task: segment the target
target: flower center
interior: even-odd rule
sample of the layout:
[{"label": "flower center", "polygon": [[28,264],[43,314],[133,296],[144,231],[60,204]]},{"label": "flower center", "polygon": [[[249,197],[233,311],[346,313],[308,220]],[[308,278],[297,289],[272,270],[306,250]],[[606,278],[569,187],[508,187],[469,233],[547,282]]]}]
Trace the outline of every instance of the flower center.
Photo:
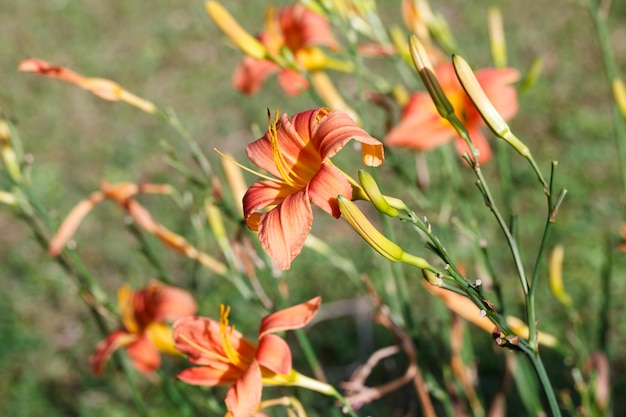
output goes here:
[{"label": "flower center", "polygon": [[270,139],[273,159],[282,180],[288,185],[295,188],[301,188],[305,186],[308,181],[304,179],[295,171],[292,168],[285,159],[280,148],[278,138],[278,130],[280,129],[279,120],[279,113],[277,108],[273,123],[271,120],[271,114],[268,108],[268,132]]},{"label": "flower center", "polygon": [[241,369],[245,369],[246,365],[244,364],[237,351],[231,344],[230,337],[235,330],[234,326],[229,327],[228,316],[230,312],[230,306],[220,305],[220,333],[222,337],[222,346],[227,357],[230,362],[237,367]]}]

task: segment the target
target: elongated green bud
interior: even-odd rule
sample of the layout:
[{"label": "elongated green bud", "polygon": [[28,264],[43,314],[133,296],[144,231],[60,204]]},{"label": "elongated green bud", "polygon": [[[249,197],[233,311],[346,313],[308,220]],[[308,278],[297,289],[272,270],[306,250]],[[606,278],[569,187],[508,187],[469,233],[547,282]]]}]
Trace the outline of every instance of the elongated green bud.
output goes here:
[{"label": "elongated green bud", "polygon": [[385,197],[380,191],[377,184],[372,175],[363,169],[359,169],[358,174],[359,181],[363,189],[376,209],[380,212],[390,217],[397,217],[399,213],[397,209],[391,206]]},{"label": "elongated green bud", "polygon": [[508,125],[485,94],[469,64],[460,55],[453,55],[453,63],[456,74],[459,81],[486,123],[493,132],[499,137],[504,140],[517,150],[522,156],[527,157],[531,154],[527,146],[516,137],[511,131]]},{"label": "elongated green bud", "polygon": [[429,263],[424,259],[407,253],[395,243],[391,241],[376,229],[358,207],[349,199],[343,196],[339,196],[338,199],[339,208],[344,218],[350,225],[370,246],[387,259],[394,262],[402,262],[416,267],[422,269],[429,267]]},{"label": "elongated green bud", "polygon": [[435,105],[440,115],[444,118],[448,119],[454,112],[453,107],[443,91],[435,75],[434,70],[424,46],[415,35],[411,35],[409,42],[409,48],[413,62],[427,90],[432,98]]}]

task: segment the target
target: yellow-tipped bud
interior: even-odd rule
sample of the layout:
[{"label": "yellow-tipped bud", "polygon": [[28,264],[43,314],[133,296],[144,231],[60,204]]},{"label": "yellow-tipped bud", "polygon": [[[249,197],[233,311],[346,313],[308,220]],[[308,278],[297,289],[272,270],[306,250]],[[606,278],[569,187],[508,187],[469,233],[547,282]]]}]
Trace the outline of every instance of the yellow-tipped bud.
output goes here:
[{"label": "yellow-tipped bud", "polygon": [[457,77],[466,92],[481,115],[484,121],[497,136],[504,140],[517,150],[522,156],[527,157],[531,154],[527,146],[516,137],[511,131],[508,125],[500,114],[495,108],[484,92],[469,64],[458,54],[453,57],[453,63]]},{"label": "yellow-tipped bud", "polygon": [[363,189],[376,209],[380,212],[390,217],[397,217],[399,213],[397,209],[391,206],[387,200],[382,194],[373,176],[363,169],[359,169],[358,174],[359,181]]},{"label": "yellow-tipped bud", "polygon": [[391,40],[399,55],[409,63],[411,62],[411,57],[408,46],[405,32],[397,25],[392,25],[389,30]]},{"label": "yellow-tipped bud", "polygon": [[564,255],[564,249],[562,245],[558,245],[551,251],[549,266],[549,280],[550,288],[552,293],[562,305],[568,308],[572,305],[572,300],[566,292],[563,284],[562,267]]},{"label": "yellow-tipped bud", "polygon": [[506,67],[507,59],[507,55],[502,16],[499,6],[491,6],[488,10],[488,15],[487,19],[488,23],[489,34],[492,59],[496,67],[501,68]]},{"label": "yellow-tipped bud", "polygon": [[429,263],[425,259],[414,256],[405,252],[396,244],[387,238],[375,228],[359,208],[349,199],[343,196],[339,196],[338,199],[339,208],[344,218],[357,233],[373,248],[379,253],[390,261],[397,262],[399,261],[416,267],[422,269],[429,267]]},{"label": "yellow-tipped bud", "polygon": [[620,111],[624,118],[626,118],[626,86],[624,82],[621,78],[615,78],[612,83],[612,88],[614,99]]},{"label": "yellow-tipped bud", "polygon": [[205,6],[207,12],[216,24],[228,38],[232,40],[239,49],[247,55],[257,59],[264,59],[267,55],[267,50],[264,45],[244,29],[240,25],[222,5],[216,1],[206,1]]},{"label": "yellow-tipped bud", "polygon": [[409,48],[413,62],[417,70],[439,113],[442,117],[447,119],[454,114],[454,110],[450,102],[443,91],[435,75],[433,67],[425,48],[416,35],[412,35],[409,40]]}]

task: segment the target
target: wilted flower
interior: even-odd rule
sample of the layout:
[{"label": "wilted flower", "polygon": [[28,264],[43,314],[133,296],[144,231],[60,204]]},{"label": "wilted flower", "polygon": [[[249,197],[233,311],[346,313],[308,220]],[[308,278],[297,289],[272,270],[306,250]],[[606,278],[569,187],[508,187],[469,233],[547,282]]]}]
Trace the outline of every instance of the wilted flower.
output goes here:
[{"label": "wilted flower", "polygon": [[208,386],[227,385],[231,386],[226,395],[226,406],[233,417],[249,417],[255,414],[261,402],[263,385],[298,385],[328,394],[333,392],[332,387],[301,375],[292,368],[292,356],[288,344],[274,333],[301,328],[308,324],[315,316],[321,303],[320,297],[316,297],[306,302],[274,313],[262,319],[258,334],[258,345],[247,339],[228,322],[230,308],[221,306],[220,321],[204,317],[190,317],[179,320],[174,325],[174,337],[177,349],[187,355],[190,361],[197,366],[185,370],[178,374],[177,378],[190,384]]},{"label": "wilted flower", "polygon": [[[467,144],[457,134],[455,130],[448,121],[441,117],[428,93],[424,92],[419,92],[412,95],[407,105],[404,109],[400,123],[388,133],[385,139],[385,143],[391,146],[411,148],[418,151],[428,151],[440,146],[454,138],[459,154],[470,153]],[[491,151],[488,143],[480,128],[484,125],[482,118],[463,89],[457,78],[452,64],[444,64],[435,68],[435,75],[445,95],[454,108],[454,112],[467,129],[474,146],[478,148],[480,152],[479,162],[485,162],[490,159]],[[520,78],[517,70],[511,68],[499,69],[488,68],[476,71],[476,76],[482,88],[500,114],[505,119],[510,119],[518,110],[516,89],[511,85]]]},{"label": "wilted flower", "polygon": [[101,78],[86,77],[67,68],[53,64],[47,61],[34,58],[21,61],[18,65],[18,70],[28,72],[30,72],[72,83],[84,89],[105,100],[112,101],[123,101],[140,109],[148,113],[153,113],[157,110],[154,104],[139,97],[127,91],[113,81]]},{"label": "wilted flower", "polygon": [[274,122],[269,124],[267,134],[247,146],[246,152],[251,161],[275,177],[254,183],[244,195],[244,215],[249,228],[259,232],[259,239],[264,249],[281,269],[288,269],[292,260],[298,255],[311,228],[313,218],[311,202],[336,218],[341,216],[336,196],[341,195],[352,198],[352,186],[346,175],[332,164],[330,160],[351,139],[361,142],[363,162],[367,165],[378,166],[383,162],[383,148],[381,143],[363,130],[344,111],[331,111],[325,107],[295,114],[290,121],[286,113],[279,118],[277,113]]},{"label": "wilted flower", "polygon": [[128,284],[123,287],[118,291],[118,300],[123,327],[110,333],[107,338],[100,342],[90,360],[92,370],[95,375],[101,375],[106,363],[115,350],[124,346],[135,368],[142,372],[148,373],[158,368],[161,362],[160,353],[181,355],[175,348],[171,327],[165,322],[172,322],[183,317],[195,315],[196,305],[191,295],[187,292],[181,289],[163,284],[157,281],[152,281],[142,290],[133,292]]}]

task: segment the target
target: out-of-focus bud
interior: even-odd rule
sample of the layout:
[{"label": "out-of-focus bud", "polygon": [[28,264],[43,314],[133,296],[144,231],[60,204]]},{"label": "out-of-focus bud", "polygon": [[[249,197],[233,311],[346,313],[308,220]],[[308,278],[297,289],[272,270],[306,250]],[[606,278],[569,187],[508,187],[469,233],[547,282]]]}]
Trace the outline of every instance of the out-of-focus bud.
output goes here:
[{"label": "out-of-focus bud", "polygon": [[519,87],[519,91],[523,92],[529,89],[535,84],[539,77],[543,69],[543,59],[540,57],[536,57],[533,61],[526,75],[522,81]]},{"label": "out-of-focus bud", "polygon": [[624,118],[626,118],[626,86],[623,80],[618,77],[613,80],[612,84],[612,88],[614,99],[620,111]]},{"label": "out-of-focus bud", "polygon": [[397,209],[391,206],[385,197],[380,191],[377,184],[372,175],[363,169],[359,169],[358,174],[359,181],[365,192],[376,209],[380,212],[390,217],[397,217],[399,213]]},{"label": "out-of-focus bud", "polygon": [[[506,321],[511,330],[518,335],[523,338],[527,339],[529,336],[529,329],[527,325],[520,319],[516,317],[512,316],[507,316]],[[544,346],[553,347],[558,345],[558,339],[554,336],[550,334],[539,331],[538,334],[538,343]]]},{"label": "out-of-focus bud", "polygon": [[591,354],[585,365],[585,370],[587,374],[591,374],[595,371],[595,381],[593,385],[593,391],[594,403],[600,412],[605,412],[609,404],[611,387],[610,389],[610,367],[609,362],[606,356],[603,352],[597,351]]},{"label": "out-of-focus bud", "polygon": [[205,6],[206,10],[212,19],[224,34],[235,43],[236,46],[245,54],[260,60],[267,57],[267,50],[263,44],[239,25],[239,24],[225,8],[221,4],[216,1],[206,1]]},{"label": "out-of-focus bud", "polygon": [[501,11],[498,6],[491,6],[488,10],[488,17],[487,17],[489,33],[490,44],[492,57],[495,67],[502,68],[506,67],[507,59],[506,43],[504,33],[503,23]]},{"label": "out-of-focus bud", "polygon": [[403,251],[398,245],[391,241],[376,229],[358,207],[349,199],[343,196],[339,196],[338,199],[340,210],[345,219],[350,225],[370,246],[387,259],[394,262],[402,262],[416,267],[422,269],[429,267],[429,263],[425,259],[414,256]]},{"label": "out-of-focus bud", "polygon": [[9,174],[14,181],[20,181],[22,177],[19,160],[11,142],[11,134],[9,126],[6,120],[0,119],[0,150],[5,165]]},{"label": "out-of-focus bud", "polygon": [[512,133],[508,125],[500,114],[495,108],[484,92],[469,64],[458,54],[453,57],[453,63],[457,77],[466,92],[481,115],[485,122],[496,135],[507,142],[523,156],[527,158],[530,154],[530,149]]},{"label": "out-of-focus bud", "polygon": [[564,249],[562,245],[556,245],[551,253],[549,264],[549,280],[550,288],[552,293],[562,305],[568,308],[572,306],[572,300],[566,292],[563,284],[562,267],[564,255]]},{"label": "out-of-focus bud", "polygon": [[241,168],[233,159],[231,155],[225,153],[226,157],[221,158],[222,165],[226,179],[233,197],[235,209],[240,216],[243,220],[243,206],[242,201],[248,187],[245,181]]},{"label": "out-of-focus bud", "polygon": [[17,205],[18,201],[14,194],[4,191],[0,190],[0,203],[13,206]]},{"label": "out-of-focus bud", "polygon": [[412,35],[409,40],[409,48],[413,62],[423,82],[425,87],[431,96],[436,107],[439,113],[443,118],[447,119],[454,114],[454,110],[450,102],[443,91],[443,90],[435,75],[434,70],[424,46],[416,36]]}]

